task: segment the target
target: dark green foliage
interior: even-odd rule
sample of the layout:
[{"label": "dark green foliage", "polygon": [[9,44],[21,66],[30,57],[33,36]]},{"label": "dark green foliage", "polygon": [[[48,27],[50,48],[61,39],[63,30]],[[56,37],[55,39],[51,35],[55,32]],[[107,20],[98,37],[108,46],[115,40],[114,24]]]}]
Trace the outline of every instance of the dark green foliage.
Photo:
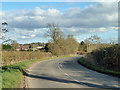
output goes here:
[{"label": "dark green foliage", "polygon": [[7,50],[8,51],[13,50],[12,46],[8,45],[2,45],[2,50]]}]

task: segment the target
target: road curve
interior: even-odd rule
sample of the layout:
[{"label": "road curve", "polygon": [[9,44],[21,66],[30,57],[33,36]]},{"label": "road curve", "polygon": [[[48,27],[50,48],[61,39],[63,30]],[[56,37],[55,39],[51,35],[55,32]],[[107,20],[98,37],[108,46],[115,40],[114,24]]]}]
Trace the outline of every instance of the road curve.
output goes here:
[{"label": "road curve", "polygon": [[120,88],[119,84],[120,78],[118,78],[110,76],[93,71],[88,69],[77,63],[78,58],[80,58],[80,56],[75,57],[65,58],[50,60],[42,61],[33,65],[29,70],[29,74],[27,78],[28,78],[28,84],[29,88],[118,88],[118,87]]}]

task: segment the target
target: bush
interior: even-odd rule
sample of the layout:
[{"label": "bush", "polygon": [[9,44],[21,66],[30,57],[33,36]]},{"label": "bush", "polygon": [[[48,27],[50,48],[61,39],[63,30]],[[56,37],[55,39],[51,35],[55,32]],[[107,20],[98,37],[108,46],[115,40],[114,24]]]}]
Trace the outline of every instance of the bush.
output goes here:
[{"label": "bush", "polygon": [[4,50],[8,51],[13,50],[12,46],[8,45],[2,45],[2,50]]}]

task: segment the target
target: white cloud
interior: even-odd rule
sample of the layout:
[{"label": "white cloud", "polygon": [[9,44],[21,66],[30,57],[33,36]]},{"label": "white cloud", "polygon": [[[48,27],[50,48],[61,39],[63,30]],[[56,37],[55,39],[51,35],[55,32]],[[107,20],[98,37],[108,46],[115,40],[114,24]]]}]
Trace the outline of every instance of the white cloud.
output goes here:
[{"label": "white cloud", "polygon": [[24,39],[25,38],[30,38],[26,36],[22,36],[20,37]]},{"label": "white cloud", "polygon": [[37,35],[30,35],[31,37],[35,37]]},{"label": "white cloud", "polygon": [[[3,20],[7,21],[9,25],[10,30],[8,31],[12,32],[10,34],[14,33],[14,36],[16,33],[16,39],[18,36],[18,39],[23,38],[21,39],[30,38],[35,38],[44,37],[44,33],[47,31],[47,27],[46,29],[48,23],[52,23],[59,24],[59,25],[66,35],[68,34],[81,35],[79,34],[90,33],[94,33],[105,32],[109,30],[110,29],[115,29],[115,31],[117,26],[118,12],[118,7],[117,3],[106,3],[100,2],[102,3],[97,3],[93,5],[88,6],[82,9],[79,7],[70,8],[63,12],[57,9],[50,8],[47,10],[42,9],[39,7],[34,8],[36,9],[27,10],[13,11],[9,11],[2,13],[3,17]],[[0,14],[1,16],[1,12]]]},{"label": "white cloud", "polygon": [[5,13],[7,14],[5,15],[9,15],[3,18],[6,19],[12,28],[26,28],[30,29],[37,28],[44,28],[46,27],[48,23],[54,23],[58,24],[63,27],[72,27],[70,26],[85,28],[97,28],[106,27],[115,26],[117,25],[118,13],[117,7],[117,3],[96,3],[95,5],[89,6],[86,8],[82,9],[78,7],[74,8],[70,8],[64,12],[63,13],[56,9],[52,9],[44,10],[39,7],[36,7],[35,10],[24,10],[14,13],[16,12],[11,11],[12,15],[11,16],[10,11]]},{"label": "white cloud", "polygon": [[120,28],[116,27],[110,27],[110,29],[114,30],[118,30]]},{"label": "white cloud", "polygon": [[48,13],[47,11],[48,15],[52,16],[56,16],[60,14],[60,11],[55,9],[48,9]]}]

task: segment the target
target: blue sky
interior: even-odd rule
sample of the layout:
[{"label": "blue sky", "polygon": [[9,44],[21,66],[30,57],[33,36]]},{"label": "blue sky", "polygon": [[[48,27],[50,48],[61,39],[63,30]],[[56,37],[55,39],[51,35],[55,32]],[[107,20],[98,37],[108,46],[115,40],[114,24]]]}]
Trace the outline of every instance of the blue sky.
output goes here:
[{"label": "blue sky", "polygon": [[[112,40],[116,42],[118,37],[117,24],[117,4],[115,3],[108,3],[88,2],[78,2],[74,3],[64,2],[20,2],[4,2],[6,3],[2,3],[3,19],[3,21],[7,21],[8,23],[8,28],[9,30],[8,37],[20,43],[42,42],[46,42],[50,39],[48,38],[47,38],[43,35],[48,29],[46,28],[46,24],[49,23],[55,23],[59,25],[64,33],[67,35],[69,34],[73,34],[74,36],[78,41],[79,42],[91,36],[92,35],[97,35],[102,38],[102,41],[106,43],[110,42],[110,40]],[[37,22],[37,24],[35,23],[33,22]]]},{"label": "blue sky", "polygon": [[83,2],[75,2],[77,3],[73,2],[75,3],[71,2],[39,2],[41,3],[35,2],[13,2],[15,3],[11,2],[4,2],[2,3],[3,7],[2,9],[5,11],[12,10],[23,10],[34,9],[36,7],[40,7],[44,9],[52,8],[56,8],[61,11],[63,11],[69,8],[73,7],[77,7],[84,8],[86,6],[97,3],[95,2],[85,2],[87,3]]}]

